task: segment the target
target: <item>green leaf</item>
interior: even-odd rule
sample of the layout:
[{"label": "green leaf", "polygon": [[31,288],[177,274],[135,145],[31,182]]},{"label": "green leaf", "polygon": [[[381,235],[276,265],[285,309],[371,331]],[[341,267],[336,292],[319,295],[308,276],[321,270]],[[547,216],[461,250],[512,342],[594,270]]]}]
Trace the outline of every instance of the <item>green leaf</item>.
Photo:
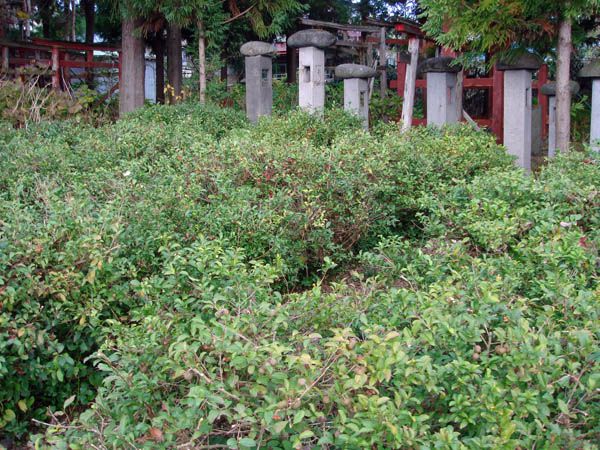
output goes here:
[{"label": "green leaf", "polygon": [[281,422],[277,422],[271,427],[274,434],[279,434],[285,429],[288,424],[288,422],[286,421],[279,421]]},{"label": "green leaf", "polygon": [[76,397],[76,395],[73,395],[66,399],[63,405],[63,410],[67,410],[65,409],[72,404]]},{"label": "green leaf", "polygon": [[308,429],[304,431],[298,436],[300,440],[308,439],[309,438],[314,437],[314,433],[310,430],[309,431]]},{"label": "green leaf", "polygon": [[250,438],[246,437],[241,439],[240,438],[239,443],[240,445],[246,447],[255,447],[256,445],[256,441]]}]

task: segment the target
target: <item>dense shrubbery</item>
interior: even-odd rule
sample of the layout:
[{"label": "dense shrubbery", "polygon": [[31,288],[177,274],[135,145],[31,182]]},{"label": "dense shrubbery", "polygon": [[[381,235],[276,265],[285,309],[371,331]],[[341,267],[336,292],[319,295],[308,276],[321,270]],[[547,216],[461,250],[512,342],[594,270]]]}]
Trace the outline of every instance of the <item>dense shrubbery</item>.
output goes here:
[{"label": "dense shrubbery", "polygon": [[69,448],[176,447],[223,444],[232,448],[322,446],[345,448],[461,448],[575,448],[593,445],[598,428],[598,242],[600,164],[594,157],[576,154],[556,160],[537,177],[524,177],[489,136],[463,128],[448,130],[418,129],[404,136],[385,126],[367,135],[355,120],[337,111],[328,112],[325,122],[296,112],[249,127],[236,111],[183,106],[149,108],[115,124],[97,129],[55,124],[1,137],[5,150],[0,155],[0,381],[0,427],[12,435],[24,433],[32,416],[56,423],[38,442]]},{"label": "dense shrubbery", "polygon": [[42,80],[48,76],[48,68],[24,67],[20,77],[15,80],[0,79],[0,127],[8,125],[15,128],[20,128],[39,123],[43,121],[62,120],[69,118],[94,124],[102,123],[115,119],[117,110],[116,103],[113,99],[106,104],[101,95],[90,89],[85,85],[80,86],[75,90],[70,92],[56,91],[43,86]]}]

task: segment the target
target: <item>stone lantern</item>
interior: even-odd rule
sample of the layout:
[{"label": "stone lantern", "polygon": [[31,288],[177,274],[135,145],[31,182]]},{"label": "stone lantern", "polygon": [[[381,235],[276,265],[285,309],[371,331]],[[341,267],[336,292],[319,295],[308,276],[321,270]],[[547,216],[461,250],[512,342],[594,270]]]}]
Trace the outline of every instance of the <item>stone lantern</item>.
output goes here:
[{"label": "stone lantern", "polygon": [[529,172],[531,168],[532,115],[532,73],[538,70],[542,63],[538,57],[530,53],[525,53],[516,59],[508,62],[500,62],[497,66],[497,70],[504,71],[504,125],[503,142],[509,153],[517,157],[517,164]]},{"label": "stone lantern", "polygon": [[276,51],[275,47],[270,43],[258,41],[250,41],[241,46],[240,51],[245,58],[246,100],[246,116],[252,122],[256,122],[260,116],[270,116],[272,112],[273,97],[272,82],[272,57]]},{"label": "stone lantern", "polygon": [[[549,100],[548,139],[548,157],[554,157],[556,152],[556,82],[552,81],[543,85],[540,90],[542,94],[548,96]],[[570,80],[569,87],[571,95],[575,95],[579,90],[579,83]]]},{"label": "stone lantern", "polygon": [[586,64],[580,71],[578,75],[581,78],[588,78],[592,80],[592,97],[591,101],[592,105],[591,112],[590,142],[591,148],[600,153],[600,59],[595,59]]},{"label": "stone lantern", "polygon": [[448,57],[437,57],[427,59],[422,62],[419,67],[420,72],[426,74],[427,92],[427,124],[432,125],[441,126],[459,122],[462,116],[460,97],[463,93],[458,91],[458,78],[457,74],[462,70],[460,66],[453,64],[454,58]]},{"label": "stone lantern", "polygon": [[336,36],[324,30],[310,29],[299,31],[290,36],[287,41],[287,46],[291,48],[299,48],[299,107],[313,113],[322,114],[325,103],[325,54],[324,49],[333,45],[336,41]]},{"label": "stone lantern", "polygon": [[344,80],[344,109],[357,115],[362,119],[364,128],[368,128],[369,120],[369,78],[376,76],[377,72],[375,69],[368,66],[356,64],[343,64],[336,67],[335,72],[336,77]]}]

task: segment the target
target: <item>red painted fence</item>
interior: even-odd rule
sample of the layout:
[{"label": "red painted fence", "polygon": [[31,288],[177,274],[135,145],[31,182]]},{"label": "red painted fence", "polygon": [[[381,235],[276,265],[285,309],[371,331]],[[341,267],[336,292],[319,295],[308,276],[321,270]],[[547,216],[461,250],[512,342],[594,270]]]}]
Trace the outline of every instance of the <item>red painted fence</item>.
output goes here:
[{"label": "red painted fence", "polygon": [[[486,77],[473,78],[465,77],[463,80],[463,90],[474,89],[484,89],[488,90],[489,105],[487,117],[473,117],[473,119],[479,126],[487,128],[496,135],[497,139],[501,143],[503,139],[503,115],[504,111],[503,104],[504,95],[503,88],[504,79],[502,71],[492,69],[490,74]],[[532,84],[533,92],[537,91],[538,102],[542,111],[542,137],[546,138],[548,127],[548,97],[540,93],[539,88],[548,81],[548,69],[546,65],[542,65],[537,73],[537,77]],[[399,96],[403,95],[404,89],[407,64],[399,60],[397,62],[397,80],[392,80],[390,84],[391,88],[396,90]],[[420,89],[423,94],[423,104],[426,109],[426,79],[418,79],[416,82],[416,89]],[[426,125],[426,119],[413,119],[413,125]]]},{"label": "red painted fence", "polygon": [[[90,44],[34,38],[29,42],[16,42],[0,40],[0,53],[2,57],[2,72],[10,74],[20,67],[34,64],[49,67],[53,89],[67,89],[70,85],[72,77],[81,78],[81,74],[74,74],[71,69],[85,69],[84,74],[95,69],[117,69],[120,78],[120,69],[121,53],[118,47],[99,44]],[[118,62],[94,59],[94,52],[113,53],[118,54]],[[118,89],[118,84],[109,89],[111,93]]]}]

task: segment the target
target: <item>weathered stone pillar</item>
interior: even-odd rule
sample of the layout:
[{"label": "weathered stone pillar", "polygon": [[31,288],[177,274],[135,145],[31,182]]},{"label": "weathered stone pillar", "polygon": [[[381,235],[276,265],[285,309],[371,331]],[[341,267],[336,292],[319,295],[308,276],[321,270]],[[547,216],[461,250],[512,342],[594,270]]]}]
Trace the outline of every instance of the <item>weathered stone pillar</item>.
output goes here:
[{"label": "weathered stone pillar", "polygon": [[579,73],[579,77],[592,79],[592,97],[591,101],[592,105],[591,112],[590,143],[591,148],[595,151],[600,152],[600,59],[596,59],[591,61],[583,67]]},{"label": "weathered stone pillar", "polygon": [[463,93],[458,91],[458,81],[457,74],[462,69],[456,65],[451,65],[455,58],[447,57],[428,58],[421,63],[419,68],[420,72],[426,74],[427,92],[427,125],[441,126],[459,122],[462,115],[460,97]]},{"label": "weathered stone pillar", "polygon": [[[544,84],[541,88],[541,94],[548,96],[549,102],[548,138],[548,157],[554,157],[556,153],[556,83],[554,81]],[[579,90],[579,85],[576,81],[571,81],[569,86],[572,96],[576,94]]]},{"label": "weathered stone pillar", "polygon": [[505,71],[504,76],[504,127],[503,140],[508,153],[517,157],[517,165],[530,172],[531,167],[532,115],[532,72],[538,70],[541,65],[540,59],[534,55],[527,53],[510,62],[500,62],[496,69]]},{"label": "weathered stone pillar", "polygon": [[260,116],[270,116],[272,112],[273,95],[272,84],[272,56],[276,51],[275,47],[270,43],[257,41],[250,41],[241,46],[240,51],[245,57],[246,102],[246,116],[252,122],[256,122]]},{"label": "weathered stone pillar", "polygon": [[364,128],[368,130],[369,120],[369,86],[368,79],[373,77],[378,73],[375,69],[368,66],[356,64],[343,64],[336,67],[335,72],[336,77],[344,80],[344,109],[353,113],[362,119]]},{"label": "weathered stone pillar", "polygon": [[324,49],[334,44],[337,38],[334,35],[324,30],[309,29],[299,31],[290,36],[287,41],[287,46],[291,48],[299,48],[299,106],[304,109],[312,113],[321,114],[324,108],[325,100],[325,54]]}]

